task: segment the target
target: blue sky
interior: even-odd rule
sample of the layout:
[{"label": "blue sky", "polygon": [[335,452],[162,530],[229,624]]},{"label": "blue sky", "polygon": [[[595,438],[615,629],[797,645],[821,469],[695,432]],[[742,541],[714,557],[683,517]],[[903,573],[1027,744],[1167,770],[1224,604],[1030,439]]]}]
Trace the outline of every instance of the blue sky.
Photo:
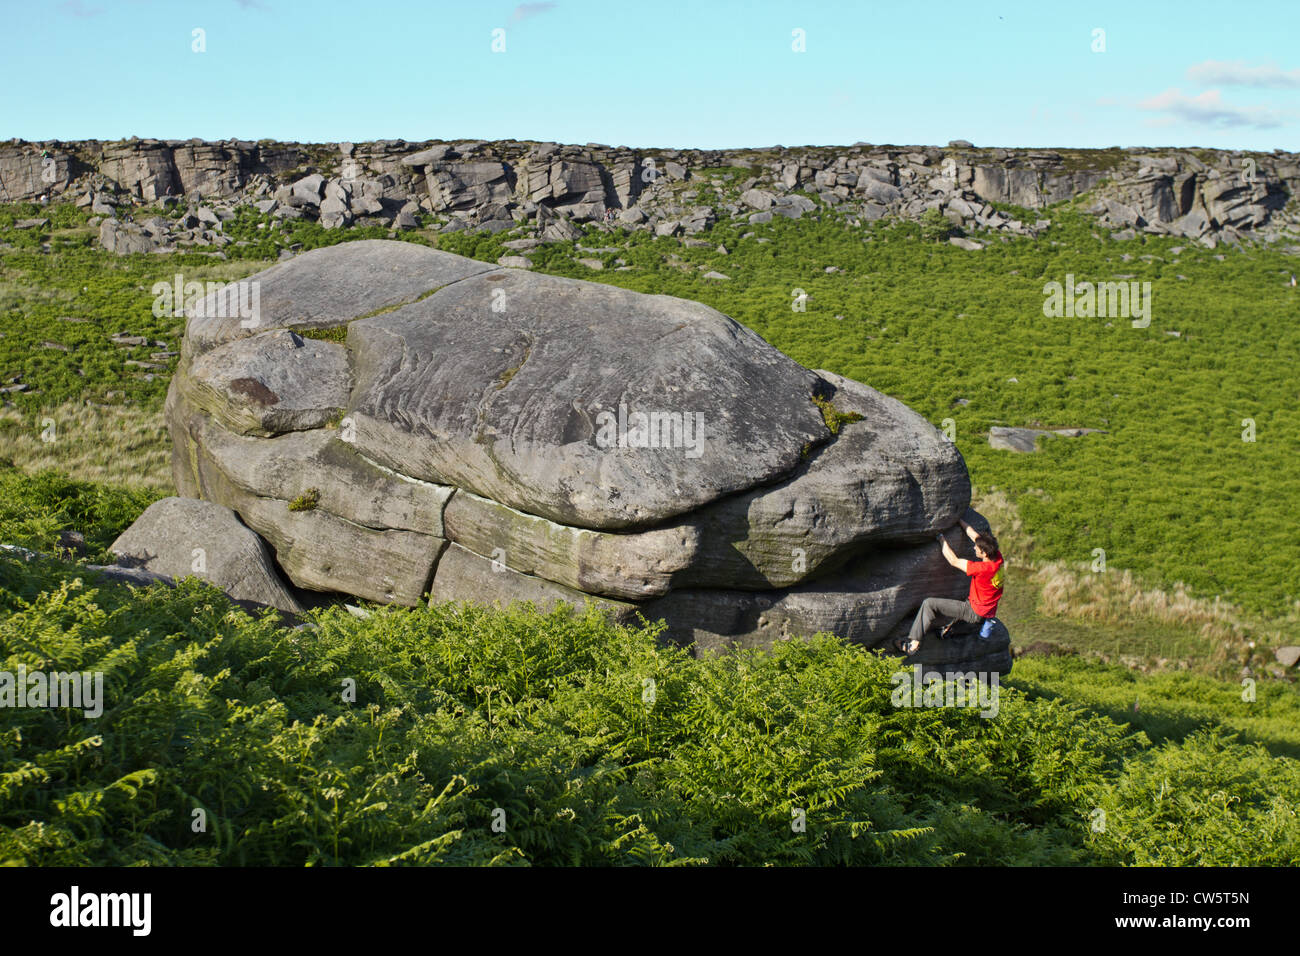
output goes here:
[{"label": "blue sky", "polygon": [[[7,29],[4,91],[0,95],[0,138],[240,138],[335,142],[340,140],[510,138],[649,147],[728,147],[851,143],[942,144],[960,137],[980,145],[1092,147],[1154,145],[1300,150],[1300,3],[1290,0],[1143,2],[832,2],[560,0],[524,3],[366,2],[342,0],[0,0]],[[206,51],[194,52],[193,30],[202,29]],[[492,51],[496,29],[504,30],[504,52]],[[1095,50],[1097,29],[1104,30],[1104,53]],[[803,31],[804,52],[795,52],[796,30]]]}]

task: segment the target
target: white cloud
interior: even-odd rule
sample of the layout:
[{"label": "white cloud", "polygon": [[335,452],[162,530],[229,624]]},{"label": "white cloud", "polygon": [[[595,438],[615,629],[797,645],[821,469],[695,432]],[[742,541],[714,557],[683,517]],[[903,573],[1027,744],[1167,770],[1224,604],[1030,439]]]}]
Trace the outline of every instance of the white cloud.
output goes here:
[{"label": "white cloud", "polygon": [[1273,63],[1250,66],[1243,61],[1226,61],[1208,60],[1190,67],[1187,72],[1188,80],[1202,86],[1218,85],[1223,86],[1238,86],[1277,89],[1300,89],[1300,69],[1283,70]]},{"label": "white cloud", "polygon": [[1137,103],[1138,109],[1166,114],[1186,122],[1221,128],[1248,127],[1259,129],[1275,128],[1286,124],[1294,118],[1294,114],[1274,109],[1255,106],[1235,106],[1225,103],[1219,90],[1209,90],[1194,96],[1187,96],[1175,87]]}]

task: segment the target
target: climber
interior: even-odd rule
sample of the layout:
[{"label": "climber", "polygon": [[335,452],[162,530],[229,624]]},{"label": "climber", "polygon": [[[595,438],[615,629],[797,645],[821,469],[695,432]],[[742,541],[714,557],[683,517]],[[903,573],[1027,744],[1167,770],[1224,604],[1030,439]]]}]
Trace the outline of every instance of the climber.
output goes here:
[{"label": "climber", "polygon": [[973,561],[957,557],[941,533],[935,537],[941,542],[944,559],[951,565],[962,571],[971,578],[969,595],[966,601],[928,597],[922,604],[913,623],[909,636],[896,642],[896,647],[907,655],[913,655],[919,649],[922,637],[928,630],[937,614],[981,626],[980,636],[985,639],[989,636],[997,607],[1003,592],[1003,558],[993,535],[979,532],[964,521],[959,521],[963,528],[972,541],[978,560]]}]

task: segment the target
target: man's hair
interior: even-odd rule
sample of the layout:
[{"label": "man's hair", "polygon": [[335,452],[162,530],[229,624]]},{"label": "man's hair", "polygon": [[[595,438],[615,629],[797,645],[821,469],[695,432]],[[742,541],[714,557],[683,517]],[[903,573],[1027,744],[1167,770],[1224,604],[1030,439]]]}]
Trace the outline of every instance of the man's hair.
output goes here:
[{"label": "man's hair", "polygon": [[990,557],[994,557],[999,554],[999,548],[996,540],[991,533],[979,533],[974,541],[975,546],[981,550]]}]

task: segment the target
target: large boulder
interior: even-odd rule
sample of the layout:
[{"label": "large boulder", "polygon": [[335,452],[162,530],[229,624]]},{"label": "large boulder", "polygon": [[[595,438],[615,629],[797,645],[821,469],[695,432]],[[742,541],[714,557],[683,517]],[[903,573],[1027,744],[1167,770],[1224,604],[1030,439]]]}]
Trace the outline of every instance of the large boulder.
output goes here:
[{"label": "large boulder", "polygon": [[166,408],[180,493],[228,507],[269,545],[284,572],[297,587],[407,605],[427,600],[595,604],[616,621],[666,620],[669,638],[707,652],[729,646],[756,646],[825,629],[870,646],[884,646],[928,595],[964,597],[967,579],[944,564],[932,536],[978,516],[968,510],[970,484],[962,456],[934,427],[902,403],[834,373],[805,369],[729,318],[699,303],[494,266],[402,242],[367,240],[310,252],[245,280],[261,292],[256,322],[209,308],[193,310]]},{"label": "large boulder", "polygon": [[107,218],[100,224],[99,243],[105,250],[121,255],[152,252],[159,248],[159,239],[147,232],[140,225],[124,223],[114,218]]}]

